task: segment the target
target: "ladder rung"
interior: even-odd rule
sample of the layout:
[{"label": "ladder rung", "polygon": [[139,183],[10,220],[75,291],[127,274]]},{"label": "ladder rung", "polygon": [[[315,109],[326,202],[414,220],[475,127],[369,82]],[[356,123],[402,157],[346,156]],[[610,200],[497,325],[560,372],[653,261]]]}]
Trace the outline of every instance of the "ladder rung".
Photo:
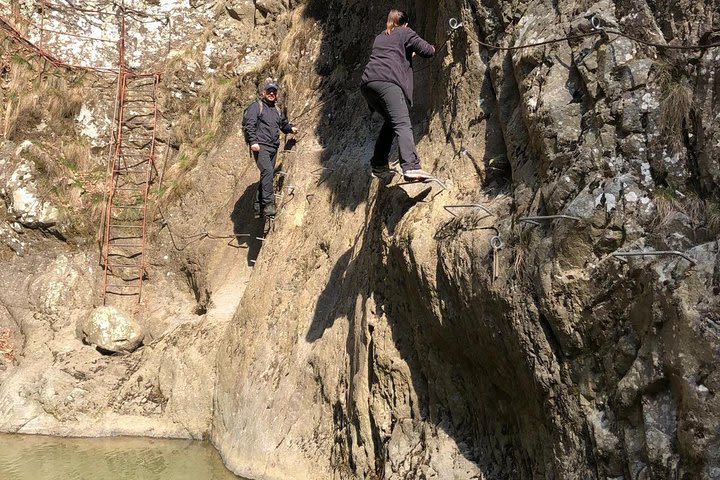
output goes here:
[{"label": "ladder rung", "polygon": [[126,144],[122,146],[124,152],[130,151],[128,152],[138,154],[146,153],[149,149],[148,147],[144,146],[134,146]]},{"label": "ladder rung", "polygon": [[[123,155],[123,160],[129,160],[134,163],[123,162],[127,164],[122,166],[121,166],[115,170],[129,170],[138,167],[143,167],[149,163],[149,155],[143,154],[134,154],[132,155]],[[137,160],[139,157],[141,160]],[[141,171],[143,169],[137,169]]]},{"label": "ladder rung", "polygon": [[116,268],[127,268],[138,269],[143,268],[141,265],[137,264],[110,264],[110,263],[106,265],[109,269]]},{"label": "ladder rung", "polygon": [[113,224],[109,224],[110,228],[132,228],[141,229],[144,227],[141,225],[125,225]]},{"label": "ladder rung", "polygon": [[125,174],[119,174],[116,171],[117,177],[115,188],[125,188],[129,186],[138,189],[142,188],[146,185],[148,185],[147,176],[147,172],[142,172],[142,174],[139,172],[134,172],[136,174],[132,175],[133,172],[126,172]]},{"label": "ladder rung", "polygon": [[123,244],[109,243],[109,247],[124,248],[142,247],[145,245],[141,244]]},{"label": "ladder rung", "polygon": [[124,288],[135,287],[137,282],[140,281],[140,276],[136,275],[130,278],[124,278],[119,275],[109,274],[107,277],[107,284],[112,287],[122,287]]},{"label": "ladder rung", "polygon": [[126,287],[136,287],[137,280],[139,280],[139,277],[134,277],[130,279],[126,280],[119,276],[115,275],[108,275],[106,284],[109,286]]},{"label": "ladder rung", "polygon": [[125,182],[131,181],[133,183],[139,182],[146,183],[147,169],[137,170],[132,170],[129,168],[122,168],[124,169],[115,170],[114,172],[116,176],[126,177],[122,180]]},{"label": "ladder rung", "polygon": [[[110,279],[117,279],[125,283],[125,284],[138,282],[140,279],[139,274],[131,278],[124,279],[122,276],[114,274],[109,274],[108,277]],[[125,286],[122,284],[108,282],[109,286],[114,287],[126,288],[127,287],[136,287],[133,285],[129,285]]]},{"label": "ladder rung", "polygon": [[119,208],[136,209],[140,209],[144,208],[144,205],[126,205],[112,204],[110,205],[114,208]]}]

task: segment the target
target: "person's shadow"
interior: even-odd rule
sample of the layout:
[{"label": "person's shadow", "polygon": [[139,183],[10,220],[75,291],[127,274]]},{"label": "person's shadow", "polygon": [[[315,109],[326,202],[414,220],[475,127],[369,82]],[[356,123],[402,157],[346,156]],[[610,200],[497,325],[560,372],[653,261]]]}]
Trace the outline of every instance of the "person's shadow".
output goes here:
[{"label": "person's shadow", "polygon": [[232,244],[248,250],[247,261],[249,266],[253,266],[259,254],[263,242],[257,238],[263,237],[264,227],[265,222],[263,218],[255,218],[254,203],[259,184],[257,182],[248,186],[244,193],[238,198],[230,215],[233,225],[233,233],[236,237],[232,240]]}]

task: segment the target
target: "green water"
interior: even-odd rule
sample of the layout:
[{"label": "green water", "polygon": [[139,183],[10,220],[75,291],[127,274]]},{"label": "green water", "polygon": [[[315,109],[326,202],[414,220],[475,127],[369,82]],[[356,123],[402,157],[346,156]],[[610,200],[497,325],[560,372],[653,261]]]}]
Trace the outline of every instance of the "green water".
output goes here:
[{"label": "green water", "polygon": [[195,441],[140,438],[105,438],[83,439],[25,435],[0,435],[0,480],[94,480],[101,479],[124,480],[243,480],[226,470],[219,455],[210,444]]}]

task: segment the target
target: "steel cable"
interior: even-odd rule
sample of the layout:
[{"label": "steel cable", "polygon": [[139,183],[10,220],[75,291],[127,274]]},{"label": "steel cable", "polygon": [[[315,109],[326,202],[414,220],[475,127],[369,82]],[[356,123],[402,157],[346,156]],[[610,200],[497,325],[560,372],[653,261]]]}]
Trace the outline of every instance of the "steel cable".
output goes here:
[{"label": "steel cable", "polygon": [[451,31],[447,36],[443,42],[443,46],[436,52],[435,57],[430,64],[416,70],[416,74],[433,66],[433,62],[439,57],[439,53],[448,46],[448,42],[452,37],[456,30],[463,28],[468,38],[489,49],[504,51],[512,51],[542,46],[562,42],[581,39],[593,36],[612,34],[651,47],[663,49],[686,50],[704,50],[712,48],[720,47],[720,42],[716,42],[703,45],[681,45],[663,44],[655,42],[650,42],[614,29],[606,29],[601,27],[595,16],[590,19],[593,30],[589,32],[561,37],[534,43],[512,46],[505,46],[497,45],[481,41],[476,35],[464,28],[462,23],[453,18],[450,21]]}]

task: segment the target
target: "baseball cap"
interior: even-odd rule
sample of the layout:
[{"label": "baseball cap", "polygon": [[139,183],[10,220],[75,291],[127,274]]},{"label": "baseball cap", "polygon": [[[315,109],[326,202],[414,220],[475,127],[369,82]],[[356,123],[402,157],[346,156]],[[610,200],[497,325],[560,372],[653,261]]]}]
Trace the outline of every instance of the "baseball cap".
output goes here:
[{"label": "baseball cap", "polygon": [[278,90],[278,86],[276,83],[272,82],[266,82],[264,86],[264,90],[273,90],[277,91]]}]

